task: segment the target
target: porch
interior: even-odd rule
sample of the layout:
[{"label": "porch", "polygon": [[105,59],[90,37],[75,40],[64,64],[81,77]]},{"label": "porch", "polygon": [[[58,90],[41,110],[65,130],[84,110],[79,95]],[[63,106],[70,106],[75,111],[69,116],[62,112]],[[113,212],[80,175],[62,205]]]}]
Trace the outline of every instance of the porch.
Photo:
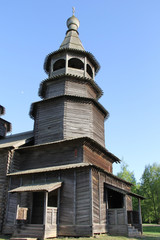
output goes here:
[{"label": "porch", "polygon": [[[126,190],[120,189],[111,185],[107,184],[105,184],[106,189],[107,201],[107,211],[108,227],[108,231],[110,234],[117,235],[125,235],[131,237],[136,237],[141,236],[143,230],[142,229],[141,205],[140,202],[141,199],[145,199],[143,197]],[[132,206],[127,206],[128,200],[128,199],[132,197],[134,197],[138,199],[138,211],[130,210],[131,208],[132,210]]]},{"label": "porch", "polygon": [[[10,191],[12,193],[17,193],[17,197],[18,201],[16,216],[15,223],[15,229],[13,235],[13,237],[23,238],[24,237],[37,238],[41,239],[53,237],[57,237],[57,211],[58,207],[57,205],[59,194],[59,190],[63,182],[57,182],[55,183],[46,184],[40,185],[36,185],[22,186],[17,188]],[[25,206],[21,197],[23,193],[29,193],[29,191],[31,195],[30,202],[28,207]]]}]

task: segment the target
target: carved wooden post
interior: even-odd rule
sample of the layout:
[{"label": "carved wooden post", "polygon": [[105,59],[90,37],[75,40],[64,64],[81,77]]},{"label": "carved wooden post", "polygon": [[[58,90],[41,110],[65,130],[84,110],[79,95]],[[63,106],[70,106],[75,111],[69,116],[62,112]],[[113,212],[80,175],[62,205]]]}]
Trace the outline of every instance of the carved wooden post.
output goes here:
[{"label": "carved wooden post", "polygon": [[48,199],[48,192],[44,192],[44,208],[43,221],[43,225],[44,225],[43,229],[44,233],[43,231],[43,237],[46,238],[46,232],[47,218],[47,213]]},{"label": "carved wooden post", "polygon": [[47,223],[47,213],[48,199],[48,192],[45,192],[44,195],[44,213],[43,224],[46,225]]},{"label": "carved wooden post", "polygon": [[141,205],[140,198],[138,198],[138,202],[139,214],[139,223],[141,226],[141,233],[143,233],[142,224],[142,220],[141,209]]},{"label": "carved wooden post", "polygon": [[125,224],[128,224],[127,213],[127,195],[124,195],[124,206],[125,214],[124,212],[125,216]]},{"label": "carved wooden post", "polygon": [[66,58],[65,67],[65,72],[67,75],[68,71],[68,54],[66,54]]}]

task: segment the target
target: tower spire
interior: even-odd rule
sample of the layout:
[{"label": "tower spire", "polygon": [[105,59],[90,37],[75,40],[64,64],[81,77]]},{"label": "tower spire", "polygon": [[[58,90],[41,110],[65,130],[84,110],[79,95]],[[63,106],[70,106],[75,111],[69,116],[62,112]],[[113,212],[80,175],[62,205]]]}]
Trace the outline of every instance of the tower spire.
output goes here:
[{"label": "tower spire", "polygon": [[68,19],[66,23],[67,24],[68,30],[67,30],[65,38],[60,47],[60,49],[65,48],[70,48],[74,49],[83,50],[84,52],[84,48],[79,38],[78,29],[80,25],[79,19],[75,17],[75,7],[72,7],[72,16],[69,18]]}]

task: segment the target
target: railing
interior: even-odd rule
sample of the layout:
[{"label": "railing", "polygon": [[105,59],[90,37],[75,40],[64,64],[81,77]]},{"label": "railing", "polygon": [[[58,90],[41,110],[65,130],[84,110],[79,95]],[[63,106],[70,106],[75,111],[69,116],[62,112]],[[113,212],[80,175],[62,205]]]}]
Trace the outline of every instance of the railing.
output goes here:
[{"label": "railing", "polygon": [[113,225],[123,224],[127,224],[127,221],[125,211],[126,213],[125,209],[121,208],[116,208],[118,209],[108,209],[108,224]]},{"label": "railing", "polygon": [[47,224],[51,224],[52,225],[57,224],[57,208],[55,207],[47,207]]}]

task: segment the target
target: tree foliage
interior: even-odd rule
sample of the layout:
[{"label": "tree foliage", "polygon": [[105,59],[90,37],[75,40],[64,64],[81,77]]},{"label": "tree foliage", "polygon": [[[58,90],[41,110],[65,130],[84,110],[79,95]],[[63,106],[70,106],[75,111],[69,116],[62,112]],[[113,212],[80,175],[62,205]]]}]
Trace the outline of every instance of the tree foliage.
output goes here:
[{"label": "tree foliage", "polygon": [[[142,176],[141,181],[140,183],[137,183],[134,174],[134,172],[128,170],[128,166],[124,161],[121,167],[121,171],[116,175],[119,177],[127,181],[132,183],[134,185],[131,187],[131,191],[145,197],[145,200],[142,201],[142,216],[143,222],[151,222],[160,223],[160,164],[156,164],[146,166]],[[138,209],[138,205],[137,200],[133,198],[133,209],[136,210]]]},{"label": "tree foliage", "polygon": [[160,165],[156,164],[146,166],[143,174],[141,180],[141,194],[146,198],[144,202],[143,200],[142,207],[142,212],[143,220],[146,222],[154,222],[159,223],[160,221]]},{"label": "tree foliage", "polygon": [[[139,190],[139,184],[136,183],[136,179],[134,175],[134,172],[133,171],[129,171],[128,169],[128,165],[123,161],[121,167],[121,171],[116,175],[120,178],[133,184],[131,187],[131,191],[134,193],[137,193]],[[132,199],[133,209],[134,210],[138,210],[138,200],[134,198]]]}]

